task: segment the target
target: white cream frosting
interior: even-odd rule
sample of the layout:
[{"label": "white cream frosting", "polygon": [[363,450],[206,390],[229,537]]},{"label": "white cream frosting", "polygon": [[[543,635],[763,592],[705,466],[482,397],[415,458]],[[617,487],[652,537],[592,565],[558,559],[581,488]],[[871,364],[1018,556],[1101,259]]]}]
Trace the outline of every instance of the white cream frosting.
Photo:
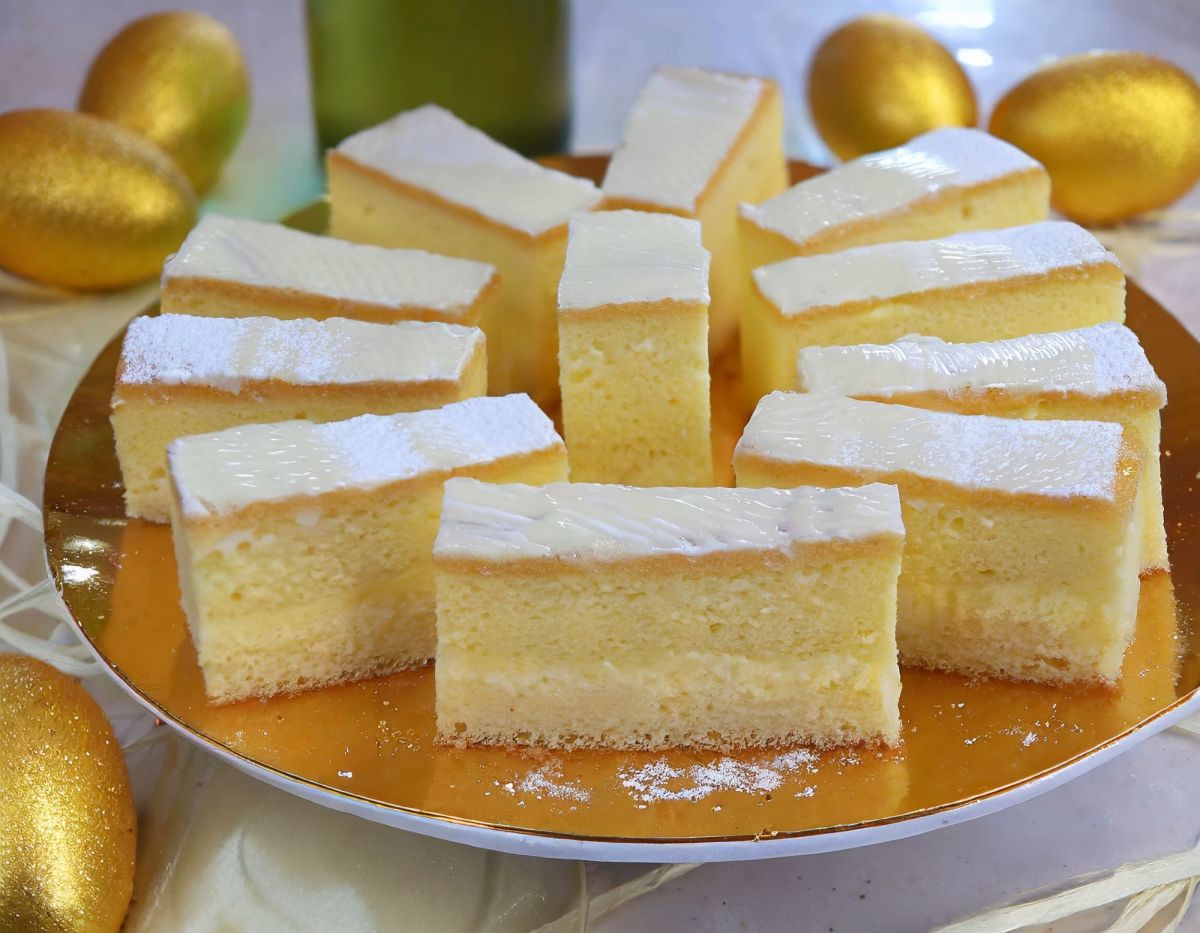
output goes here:
[{"label": "white cream frosting", "polygon": [[565,264],[559,286],[558,303],[560,310],[588,309],[612,304],[670,299],[708,303],[709,252],[701,244],[701,228],[698,221],[667,214],[621,210],[581,214],[571,218]]},{"label": "white cream frosting", "polygon": [[742,216],[761,227],[778,233],[799,244],[833,227],[903,211],[918,201],[947,191],[980,185],[1012,174],[1039,169],[1041,165],[1015,147],[984,132],[966,128],[943,128],[921,135],[901,147],[861,157],[799,184],[759,205],[740,205]]},{"label": "white cream frosting", "polygon": [[599,200],[600,192],[592,182],[543,167],[517,154],[437,105],[424,105],[350,137],[337,145],[336,152],[366,167],[371,168],[533,237],[565,223],[570,213],[589,209]]},{"label": "white cream frosting", "polygon": [[261,288],[289,290],[391,308],[429,308],[444,312],[469,311],[483,290],[497,275],[489,264],[413,250],[381,248],[293,230],[277,224],[209,214],[200,221],[163,269],[163,282],[192,278],[220,281]]},{"label": "white cream frosting", "polygon": [[935,240],[895,242],[863,246],[838,252],[791,258],[753,270],[753,276],[759,292],[782,313],[790,316],[852,302],[890,299],[907,295],[1051,274],[1057,271],[1120,263],[1090,232],[1075,224],[1061,220],[1001,229],[966,232]]},{"label": "white cream frosting", "polygon": [[1135,334],[1122,324],[1104,323],[1090,327],[991,342],[947,343],[936,337],[921,336],[901,339],[890,344],[801,348],[798,360],[798,383],[807,391],[852,396],[891,397],[899,393],[932,392],[951,394],[996,390],[1015,395],[1054,393],[1099,397],[1132,392],[1149,392],[1158,395],[1160,407],[1166,403],[1166,388],[1150,364]]},{"label": "white cream frosting", "polygon": [[613,156],[604,179],[603,194],[610,198],[623,198],[679,210],[692,211],[753,114],[766,84],[762,79],[682,67],[662,67],[653,74],[635,102],[627,122],[623,143]]},{"label": "white cream frosting", "polygon": [[440,531],[435,548],[436,556],[499,560],[515,558],[552,558],[568,562],[608,561],[669,554],[691,556],[727,551],[788,551],[793,544],[903,534],[898,492],[895,486],[874,484],[852,489],[819,489],[641,488],[613,485],[556,483],[542,487],[489,484],[466,478],[453,478],[446,483]]},{"label": "white cream frosting", "polygon": [[365,415],[345,421],[317,424],[306,421],[241,426],[216,433],[180,438],[168,448],[171,474],[180,492],[183,512],[189,518],[205,518],[236,512],[252,504],[300,498],[309,499],[346,488],[369,489],[431,473],[443,473],[504,458],[563,447],[550,419],[525,395],[469,399],[432,410],[383,416]]},{"label": "white cream frosting", "polygon": [[206,386],[235,393],[248,381],[276,380],[302,385],[380,382],[402,383],[457,379],[484,339],[480,329],[440,323],[410,322],[379,324],[336,318],[322,320],[255,317],[226,319],[203,316],[165,315],[136,318],[129,326],[122,346],[120,384],[180,384]]},{"label": "white cream frosting", "polygon": [[919,476],[966,488],[1054,498],[1074,497],[1114,501],[1122,438],[1122,425],[1104,422],[1009,419],[928,411],[894,404],[855,400],[824,394],[774,392],[761,400],[736,448],[735,461],[744,454],[787,463],[804,463],[859,471],[878,481],[905,475]]}]

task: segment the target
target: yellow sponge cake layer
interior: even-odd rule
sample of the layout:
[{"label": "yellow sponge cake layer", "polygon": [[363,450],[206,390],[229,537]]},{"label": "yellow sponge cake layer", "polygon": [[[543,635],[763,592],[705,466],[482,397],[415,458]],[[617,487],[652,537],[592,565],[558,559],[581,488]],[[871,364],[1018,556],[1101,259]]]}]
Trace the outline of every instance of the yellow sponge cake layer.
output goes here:
[{"label": "yellow sponge cake layer", "polygon": [[1143,456],[1137,436],[1119,424],[1083,421],[1032,421],[937,412],[828,395],[773,393],[760,402],[734,454],[739,486],[844,485],[889,481],[900,488],[906,539],[898,597],[898,640],[903,661],[919,666],[1045,682],[1115,681],[1134,630],[1139,592],[1140,512],[1136,501]]},{"label": "yellow sponge cake layer", "polygon": [[708,361],[708,254],[702,245],[699,222],[664,214],[626,211],[582,214],[571,220],[566,264],[559,288],[559,344],[563,423],[573,481],[622,483],[643,486],[707,486],[713,484]]},{"label": "yellow sponge cake layer", "polygon": [[490,263],[500,271],[500,294],[493,312],[485,312],[481,324],[488,337],[490,363],[489,385],[493,395],[526,390],[543,404],[557,399],[557,365],[556,294],[565,251],[567,218],[573,213],[590,209],[601,197],[593,183],[545,168],[504,147],[442,109],[431,105],[401,114],[390,121],[346,139],[329,153],[327,166],[333,236],[390,247],[410,247]]},{"label": "yellow sponge cake layer", "polygon": [[237,425],[298,419],[334,421],[366,413],[383,414],[432,408],[485,393],[487,364],[484,336],[478,329],[436,323],[406,322],[384,325],[333,318],[322,321],[167,315],[134,319],[126,332],[114,390],[111,419],[123,478],[127,513],[132,517],[166,522],[169,508],[166,456],[167,445],[177,437],[212,432]]},{"label": "yellow sponge cake layer", "polygon": [[1156,375],[1134,333],[1121,324],[1107,323],[1080,329],[993,342],[947,343],[935,337],[907,338],[891,344],[804,348],[799,353],[797,385],[799,389],[951,412],[1021,418],[1122,422],[1138,436],[1147,454],[1140,493],[1143,512],[1142,572],[1168,567],[1159,460],[1160,410],[1166,403],[1166,387]]},{"label": "yellow sponge cake layer", "polygon": [[880,244],[824,255],[795,258],[754,270],[752,293],[744,309],[742,345],[744,386],[752,403],[769,391],[792,388],[797,350],[805,346],[884,343],[915,332],[957,341],[994,340],[1123,320],[1125,301],[1124,277],[1116,258],[1082,227],[1066,222],[1049,222],[998,230],[961,233],[943,239]]},{"label": "yellow sponge cake layer", "polygon": [[651,489],[583,484],[494,485],[458,479],[448,482],[434,557],[438,576],[438,653],[435,673],[438,732],[443,741],[609,747],[730,746],[807,742],[899,741],[899,682],[895,640],[895,590],[904,531],[896,488],[872,484],[859,489]]},{"label": "yellow sponge cake layer", "polygon": [[565,451],[548,418],[525,396],[472,399],[432,411],[382,416],[369,415],[325,425],[302,421],[242,427],[175,441],[169,452],[173,488],[172,523],[184,607],[210,699],[223,702],[364,677],[418,665],[432,657],[435,649],[435,594],[432,558],[445,479],[464,474],[495,482],[548,483],[566,477]]},{"label": "yellow sponge cake layer", "polygon": [[229,317],[259,315],[283,318],[348,318],[383,323],[405,320],[434,321],[474,326],[498,297],[499,281],[495,268],[486,264],[414,250],[385,249],[292,230],[281,225],[209,214],[194,228],[178,251],[163,267],[162,312]]},{"label": "yellow sponge cake layer", "polygon": [[962,231],[999,228],[1041,221],[1048,217],[1050,180],[1043,167],[1018,149],[977,129],[943,128],[926,133],[897,148],[867,155],[797,184],[780,195],[758,204],[742,204],[739,211],[746,274],[759,266],[794,256],[837,251],[857,246],[890,241],[928,239]]},{"label": "yellow sponge cake layer", "polygon": [[655,72],[637,99],[628,120],[623,142],[610,162],[603,185],[603,209],[628,208],[673,213],[701,220],[704,244],[712,255],[711,278],[710,351],[714,356],[734,338],[745,288],[737,239],[736,205],[744,201],[759,202],[782,192],[787,186],[787,167],[782,145],[783,125],[781,96],[778,86],[769,80],[691,68],[665,67]]}]

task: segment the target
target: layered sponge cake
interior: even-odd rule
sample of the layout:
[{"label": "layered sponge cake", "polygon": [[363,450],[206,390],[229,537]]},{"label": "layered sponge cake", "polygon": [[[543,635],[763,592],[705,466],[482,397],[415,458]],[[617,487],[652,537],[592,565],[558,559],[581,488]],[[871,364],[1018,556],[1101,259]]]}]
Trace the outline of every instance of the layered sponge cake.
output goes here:
[{"label": "layered sponge cake", "polygon": [[434,557],[438,578],[437,728],[443,741],[578,747],[730,746],[899,740],[899,680],[894,633],[896,583],[904,532],[896,488],[877,484],[855,489],[649,489],[585,484],[495,485],[458,478],[447,483]]},{"label": "layered sponge cake", "polygon": [[1154,371],[1134,333],[1120,324],[1106,323],[1083,329],[983,343],[947,343],[935,337],[914,337],[883,345],[804,348],[798,356],[798,388],[813,392],[828,392],[858,398],[951,412],[1019,418],[1121,422],[1137,435],[1147,455],[1139,493],[1144,514],[1141,564],[1143,572],[1168,568],[1159,458],[1160,410],[1166,403],[1166,387]]},{"label": "layered sponge cake", "polygon": [[785,190],[789,176],[783,150],[783,123],[781,95],[777,84],[765,79],[680,67],[663,67],[654,73],[640,94],[628,118],[623,141],[611,160],[603,183],[604,207],[668,212],[701,220],[704,244],[712,254],[710,348],[714,356],[729,343],[737,331],[740,305],[745,291],[737,240],[737,204],[744,201],[760,202]]},{"label": "layered sponge cake", "polygon": [[321,319],[339,317],[382,323],[406,320],[431,321],[477,326],[485,311],[498,301],[499,279],[495,269],[488,264],[413,250],[387,249],[300,232],[277,224],[207,214],[191,232],[178,251],[163,267],[162,312],[222,317],[260,316]]},{"label": "layered sponge cake", "polygon": [[891,241],[928,239],[963,231],[999,228],[1046,220],[1049,210],[1050,177],[1040,164],[1016,148],[982,131],[966,128],[940,128],[917,137],[902,146],[862,157],[806,180],[761,203],[740,205],[739,215],[745,274],[756,267],[794,256],[838,251],[858,246]]},{"label": "layered sponge cake", "polygon": [[557,399],[557,363],[556,294],[564,257],[568,216],[592,208],[601,196],[592,182],[547,169],[516,154],[437,106],[430,105],[403,113],[386,123],[347,138],[329,153],[327,162],[332,234],[345,239],[384,246],[423,249],[493,264],[501,276],[499,299],[492,313],[485,311],[481,324],[488,337],[490,361],[489,388],[493,394],[525,391],[544,404]]},{"label": "layered sponge cake", "polygon": [[1141,526],[1137,494],[1144,455],[1135,432],[1110,422],[1023,420],[931,411],[821,394],[773,393],[760,402],[737,448],[734,465],[739,486],[843,485],[894,482],[900,489],[906,538],[898,596],[898,641],[902,660],[916,666],[1050,683],[1080,681],[1115,682],[1134,631],[1138,605]]},{"label": "layered sponge cake", "polygon": [[628,211],[581,214],[571,221],[566,261],[559,289],[559,345],[563,424],[572,481],[622,483],[644,486],[707,486],[713,483],[710,419],[708,344],[709,255],[701,243],[701,229],[698,221],[662,214]]},{"label": "layered sponge cake", "polygon": [[915,332],[956,341],[994,340],[1124,320],[1125,280],[1118,261],[1087,230],[1069,222],[1048,222],[1004,229],[963,233],[939,239],[871,245],[830,254],[794,258],[754,270],[753,289],[744,309],[742,345],[744,389],[752,402],[770,391],[793,387],[797,351],[803,346],[884,343]]},{"label": "layered sponge cake", "polygon": [[154,521],[167,521],[169,508],[166,453],[169,442],[184,435],[208,433],[241,424],[291,420],[334,421],[366,413],[384,414],[433,408],[485,393],[487,362],[484,336],[479,329],[436,323],[412,322],[377,324],[333,318],[322,321],[167,315],[134,319],[125,335],[113,393],[111,419],[123,478],[127,515]]},{"label": "layered sponge cake", "polygon": [[246,426],[178,440],[171,445],[172,525],[184,608],[210,699],[225,702],[370,676],[419,665],[433,656],[435,648],[435,590],[432,556],[445,480],[462,474],[493,482],[549,483],[566,478],[565,450],[550,421],[527,396],[468,399],[433,411],[362,417],[324,424],[301,421]]}]

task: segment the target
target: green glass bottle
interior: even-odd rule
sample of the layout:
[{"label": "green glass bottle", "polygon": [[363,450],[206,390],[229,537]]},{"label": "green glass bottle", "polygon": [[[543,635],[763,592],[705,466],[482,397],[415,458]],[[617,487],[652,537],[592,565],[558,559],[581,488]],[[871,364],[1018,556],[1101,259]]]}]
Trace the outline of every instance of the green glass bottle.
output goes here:
[{"label": "green glass bottle", "polygon": [[564,151],[568,141],[570,112],[569,41],[569,0],[307,0],[308,33],[316,125],[321,146],[331,147],[350,134],[383,121],[397,113],[430,102],[440,104],[498,140],[529,156]]}]

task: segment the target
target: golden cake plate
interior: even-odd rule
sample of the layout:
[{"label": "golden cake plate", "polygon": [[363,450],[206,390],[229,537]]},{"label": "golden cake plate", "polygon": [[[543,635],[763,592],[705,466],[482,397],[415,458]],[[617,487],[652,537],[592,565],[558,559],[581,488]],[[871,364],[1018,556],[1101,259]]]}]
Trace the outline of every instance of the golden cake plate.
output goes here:
[{"label": "golden cake plate", "polygon": [[[904,669],[902,694],[903,746],[895,752],[869,748],[748,750],[728,755],[684,749],[632,752],[441,747],[434,740],[433,667],[287,697],[210,706],[180,606],[169,527],[124,518],[120,477],[108,416],[120,338],[103,350],[75,392],[56,432],[45,475],[45,542],[49,567],[83,636],[119,683],[164,722],[241,769],[299,795],[363,817],[439,837],[510,852],[622,861],[688,861],[760,858],[845,848],[913,834],[997,810],[1065,782],[1200,708],[1200,654],[1188,611],[1200,603],[1200,543],[1196,536],[1200,473],[1200,347],[1182,325],[1131,282],[1127,318],[1170,391],[1162,425],[1163,479],[1173,575],[1157,574],[1143,581],[1136,637],[1117,688],[1054,688]],[[734,363],[728,361],[713,380],[716,462],[726,463],[747,414],[736,407]],[[553,159],[555,166],[598,179],[606,162],[602,156]],[[293,226],[323,232],[325,207],[317,203],[289,220]],[[797,164],[797,179],[815,171]]]}]

